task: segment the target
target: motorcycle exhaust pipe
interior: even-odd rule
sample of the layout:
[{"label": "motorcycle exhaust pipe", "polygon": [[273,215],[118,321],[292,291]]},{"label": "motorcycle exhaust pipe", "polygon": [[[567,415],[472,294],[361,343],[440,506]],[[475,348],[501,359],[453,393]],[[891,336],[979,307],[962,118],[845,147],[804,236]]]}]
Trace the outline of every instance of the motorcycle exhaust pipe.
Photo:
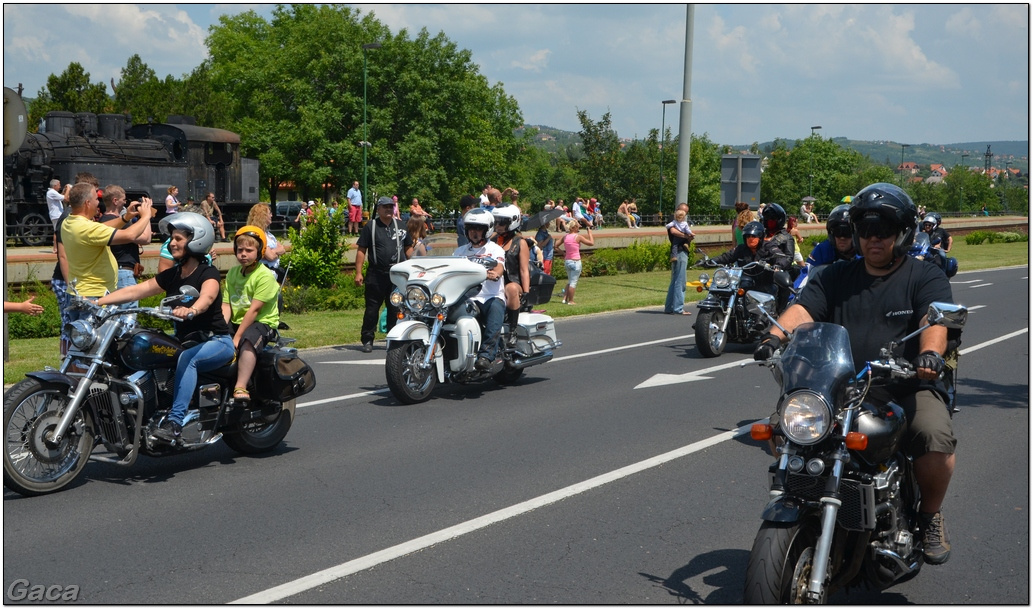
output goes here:
[{"label": "motorcycle exhaust pipe", "polygon": [[546,352],[525,358],[517,358],[511,361],[510,363],[513,368],[520,369],[547,362],[553,358],[553,351],[546,351]]}]

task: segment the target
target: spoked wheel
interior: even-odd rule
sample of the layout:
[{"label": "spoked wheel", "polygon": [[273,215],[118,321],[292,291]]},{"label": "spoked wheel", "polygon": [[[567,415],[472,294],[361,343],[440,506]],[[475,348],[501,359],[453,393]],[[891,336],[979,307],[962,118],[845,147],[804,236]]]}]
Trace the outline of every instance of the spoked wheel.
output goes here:
[{"label": "spoked wheel", "polygon": [[[746,573],[743,602],[747,604],[802,604],[806,602],[804,596],[813,566],[813,554],[817,536],[817,530],[813,523],[778,523],[764,522],[757,534],[749,558]],[[823,590],[819,603],[827,603],[827,591]]]},{"label": "spoked wheel", "polygon": [[696,324],[694,336],[696,347],[704,357],[717,357],[722,353],[727,341],[727,334],[721,330],[724,319],[724,312],[717,310],[700,311]]},{"label": "spoked wheel", "polygon": [[79,411],[60,443],[53,443],[52,436],[60,420],[63,409],[69,401],[67,387],[60,385],[47,385],[28,377],[14,386],[6,393],[4,401],[4,420],[5,440],[3,470],[4,486],[22,495],[33,496],[56,492],[75,480],[84,468],[94,445],[94,434],[88,413]]},{"label": "spoked wheel", "polygon": [[21,224],[20,239],[24,245],[32,247],[38,247],[46,244],[50,241],[52,233],[52,225],[51,221],[42,215],[37,213],[30,213],[23,218]]},{"label": "spoked wheel", "polygon": [[420,340],[414,341],[392,341],[388,350],[386,360],[386,377],[387,383],[393,395],[404,404],[413,404],[425,401],[429,398],[437,383],[434,366],[425,369],[421,368],[428,346]]},{"label": "spoked wheel", "polygon": [[292,400],[283,404],[283,409],[274,415],[240,423],[234,424],[223,437],[226,444],[232,449],[243,454],[256,454],[272,450],[280,444],[292,426],[297,401]]}]

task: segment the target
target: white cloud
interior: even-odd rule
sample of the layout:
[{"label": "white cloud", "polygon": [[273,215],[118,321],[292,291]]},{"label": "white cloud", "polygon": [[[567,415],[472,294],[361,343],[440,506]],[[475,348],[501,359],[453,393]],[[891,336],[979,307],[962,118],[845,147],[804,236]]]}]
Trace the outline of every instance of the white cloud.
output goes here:
[{"label": "white cloud", "polygon": [[534,52],[529,56],[523,59],[514,59],[510,65],[514,67],[529,71],[540,73],[548,66],[548,58],[551,53],[549,49],[541,49]]}]

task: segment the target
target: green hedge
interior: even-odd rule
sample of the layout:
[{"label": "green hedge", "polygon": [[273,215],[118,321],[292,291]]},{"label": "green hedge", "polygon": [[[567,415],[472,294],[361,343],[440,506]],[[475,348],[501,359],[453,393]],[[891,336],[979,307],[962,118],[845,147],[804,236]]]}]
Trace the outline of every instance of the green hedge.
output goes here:
[{"label": "green hedge", "polygon": [[[61,320],[56,296],[49,286],[38,280],[23,283],[19,290],[12,290],[7,299],[15,301],[24,301],[30,296],[35,295],[34,303],[44,306],[44,312],[38,316],[19,314],[8,314],[8,331],[10,339],[47,338],[60,336]],[[146,326],[171,330],[171,323],[166,321],[145,316],[139,321]],[[160,294],[141,300],[141,306],[157,306],[165,294]]]},{"label": "green hedge", "polygon": [[991,244],[1000,243],[1027,242],[1029,238],[1027,234],[1012,232],[999,232],[980,230],[968,234],[965,238],[966,244],[971,245],[980,245],[987,242]]}]

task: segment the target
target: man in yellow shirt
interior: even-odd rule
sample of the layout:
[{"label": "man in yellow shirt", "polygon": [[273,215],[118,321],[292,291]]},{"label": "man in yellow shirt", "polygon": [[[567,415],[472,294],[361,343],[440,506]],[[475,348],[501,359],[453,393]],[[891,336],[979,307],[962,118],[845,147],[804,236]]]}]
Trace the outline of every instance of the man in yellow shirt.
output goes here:
[{"label": "man in yellow shirt", "polygon": [[[99,204],[96,188],[92,184],[81,183],[74,185],[69,194],[70,214],[61,224],[61,240],[68,262],[68,280],[69,288],[75,282],[75,290],[82,296],[97,298],[117,288],[118,266],[109,246],[133,243],[140,239],[148,227],[153,214],[151,199],[143,198],[142,202],[130,205],[122,215],[105,223],[98,223],[93,220],[97,213]],[[138,216],[140,221],[130,224]]]}]

